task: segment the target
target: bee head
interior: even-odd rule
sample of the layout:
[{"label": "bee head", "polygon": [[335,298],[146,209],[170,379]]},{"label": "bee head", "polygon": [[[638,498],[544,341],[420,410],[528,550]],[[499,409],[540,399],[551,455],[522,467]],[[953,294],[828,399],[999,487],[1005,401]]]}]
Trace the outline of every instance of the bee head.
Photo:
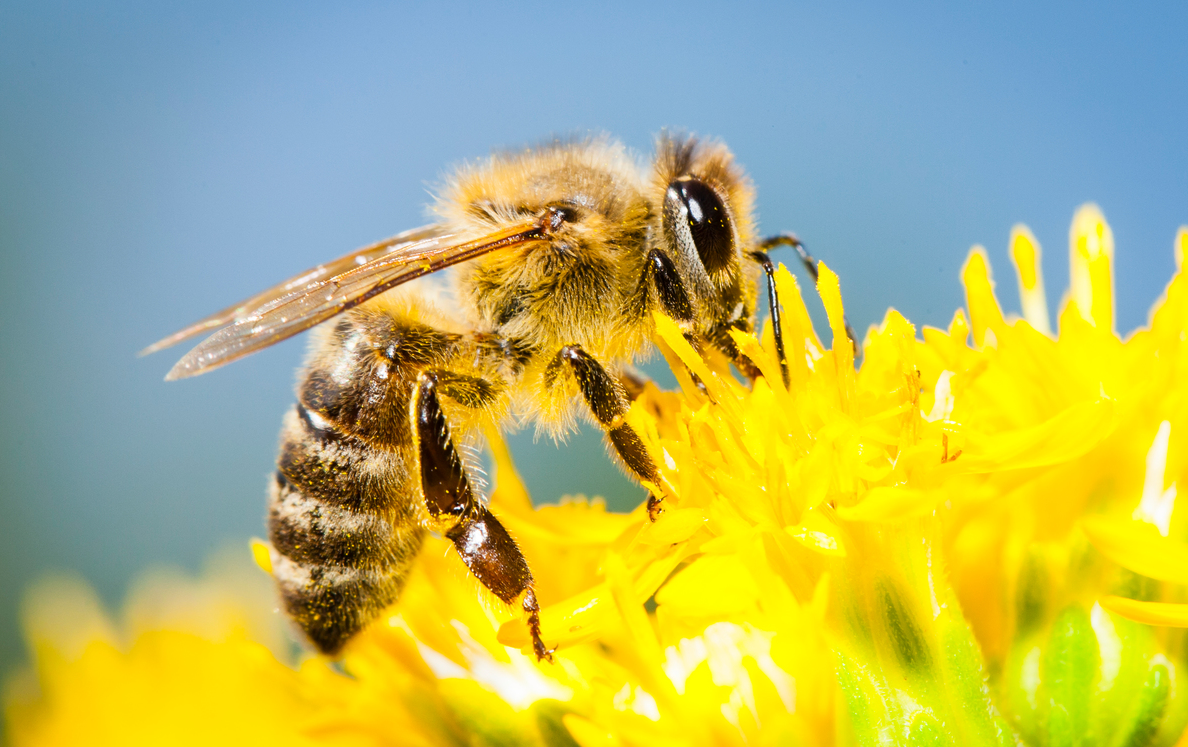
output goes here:
[{"label": "bee head", "polygon": [[754,284],[751,277],[756,272],[745,259],[745,253],[753,242],[752,191],[749,181],[735,164],[729,151],[721,144],[700,142],[693,137],[664,134],[659,139],[653,166],[652,187],[659,210],[654,219],[653,234],[660,248],[672,260],[686,287],[702,332],[714,340],[727,328],[750,329],[754,307]]}]

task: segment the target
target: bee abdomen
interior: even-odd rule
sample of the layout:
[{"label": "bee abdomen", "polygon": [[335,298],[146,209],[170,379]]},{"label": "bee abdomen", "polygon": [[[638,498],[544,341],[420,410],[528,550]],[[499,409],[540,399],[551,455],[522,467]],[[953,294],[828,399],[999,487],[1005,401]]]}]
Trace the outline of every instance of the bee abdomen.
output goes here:
[{"label": "bee abdomen", "polygon": [[[415,553],[411,553],[398,566],[384,569],[363,569],[334,564],[302,564],[274,551],[273,558],[273,574],[287,612],[319,650],[327,654],[336,654],[350,638],[370,622],[386,607],[397,599],[402,589]],[[408,531],[407,545],[419,547],[423,531],[416,527]]]},{"label": "bee abdomen", "polygon": [[394,531],[392,525],[379,514],[364,512],[307,495],[298,489],[278,470],[269,504],[269,525],[271,542],[278,551],[296,562],[321,564],[334,563],[356,568],[374,568],[386,566],[392,554],[391,545]]},{"label": "bee abdomen", "polygon": [[285,418],[278,467],[270,488],[268,527],[273,550],[273,573],[286,611],[318,649],[330,655],[338,651],[346,641],[397,599],[425,534],[413,505],[401,497],[407,495],[405,458],[399,453],[377,448],[341,431],[338,424],[316,415],[299,403]]},{"label": "bee abdomen", "polygon": [[352,636],[397,599],[421,545],[424,530],[418,524],[395,526],[378,514],[358,511],[305,495],[278,470],[271,492],[269,526],[274,555],[273,571],[286,611],[323,653],[335,653]]}]

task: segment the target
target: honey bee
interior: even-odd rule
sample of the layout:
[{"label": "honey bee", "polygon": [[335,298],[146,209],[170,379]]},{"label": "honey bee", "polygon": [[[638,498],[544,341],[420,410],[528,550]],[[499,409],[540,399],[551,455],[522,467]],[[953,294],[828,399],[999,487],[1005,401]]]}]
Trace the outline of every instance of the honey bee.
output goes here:
[{"label": "honey bee", "polygon": [[[214,332],[179,361],[165,378],[178,379],[205,373],[315,326],[308,359],[299,377],[296,402],[283,419],[277,468],[270,487],[268,517],[273,572],[286,611],[319,650],[331,655],[398,598],[427,531],[449,538],[471,573],[502,602],[521,605],[537,659],[552,658],[541,636],[532,572],[514,539],[485,505],[481,477],[470,451],[482,429],[516,419],[562,434],[582,411],[604,430],[612,453],[649,490],[648,514],[655,521],[668,485],[625,414],[643,386],[629,366],[652,348],[655,310],[677,321],[695,347],[719,350],[752,380],[760,373],[733,343],[730,330],[754,330],[758,281],[765,272],[772,314],[779,311],[767,248],[792,245],[815,277],[815,263],[791,233],[756,240],[751,184],[722,144],[661,134],[650,166],[641,167],[620,144],[606,138],[551,143],[524,151],[500,153],[455,171],[435,201],[433,222],[323,264],[173,334],[142,352],[152,353],[204,332]],[[424,277],[452,266],[446,289]],[[775,341],[784,367],[778,322]]]}]

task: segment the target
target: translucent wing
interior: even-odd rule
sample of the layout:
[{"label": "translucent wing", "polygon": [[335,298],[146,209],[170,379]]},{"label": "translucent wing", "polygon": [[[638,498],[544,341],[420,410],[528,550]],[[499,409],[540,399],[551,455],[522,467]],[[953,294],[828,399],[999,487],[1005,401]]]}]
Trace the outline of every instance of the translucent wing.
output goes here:
[{"label": "translucent wing", "polygon": [[[398,285],[492,251],[508,248],[542,238],[548,232],[548,217],[517,223],[476,240],[460,241],[457,235],[441,233],[391,249],[362,264],[302,285],[300,276],[294,280],[296,289],[287,292],[279,291],[284,285],[253,298],[232,310],[229,324],[206,339],[180,360],[166,376],[167,380],[191,377],[214,369],[281,341],[350,309]],[[271,298],[248,312],[238,312],[256,298]],[[186,329],[209,329],[215,323],[203,321]]]},{"label": "translucent wing", "polygon": [[241,319],[247,318],[257,313],[268,304],[296,292],[313,287],[316,283],[367,263],[383,255],[398,252],[409,245],[441,235],[444,231],[440,225],[430,225],[407,231],[377,243],[361,248],[341,257],[303,272],[277,285],[234,305],[202,319],[140,351],[138,355],[142,356],[154,353],[202,333],[209,332]]}]

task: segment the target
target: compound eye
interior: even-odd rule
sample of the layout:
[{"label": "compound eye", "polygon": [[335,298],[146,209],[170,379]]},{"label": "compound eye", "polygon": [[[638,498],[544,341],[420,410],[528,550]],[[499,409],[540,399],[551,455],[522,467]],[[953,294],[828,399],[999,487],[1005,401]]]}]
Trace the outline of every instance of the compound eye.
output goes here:
[{"label": "compound eye", "polygon": [[728,266],[733,254],[733,234],[728,215],[723,202],[714,190],[702,181],[692,178],[681,178],[670,183],[667,195],[669,200],[677,200],[685,207],[684,213],[695,247],[706,270],[712,273]]}]

